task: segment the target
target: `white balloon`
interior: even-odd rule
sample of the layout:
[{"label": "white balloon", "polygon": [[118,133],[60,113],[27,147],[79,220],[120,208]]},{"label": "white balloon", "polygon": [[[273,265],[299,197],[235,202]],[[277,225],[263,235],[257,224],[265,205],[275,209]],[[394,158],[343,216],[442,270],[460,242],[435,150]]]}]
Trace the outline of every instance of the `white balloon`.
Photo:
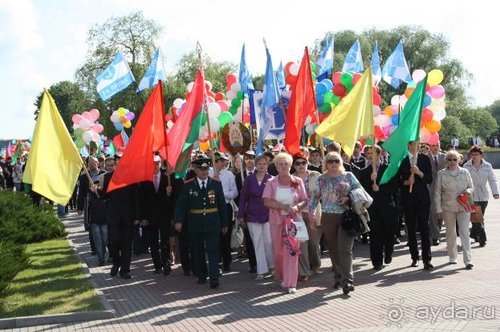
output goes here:
[{"label": "white balloon", "polygon": [[93,131],[90,131],[92,135],[92,141],[96,142],[94,143],[99,143],[100,141],[100,135],[97,133]]},{"label": "white balloon", "polygon": [[236,115],[233,116],[233,121],[238,122],[242,122],[242,114],[239,110],[236,114]]},{"label": "white balloon", "polygon": [[199,133],[199,138],[200,140],[204,140],[208,138],[208,131],[206,127],[204,126],[205,127],[201,127]]},{"label": "white balloon", "polygon": [[300,68],[299,64],[295,63],[293,63],[290,67],[289,69],[290,73],[291,74],[295,76],[297,76]]},{"label": "white balloon", "polygon": [[206,87],[207,87],[207,91],[211,91],[213,86],[211,82],[209,81],[205,81]]},{"label": "white balloon", "polygon": [[[236,98],[237,95],[235,94],[237,93],[231,90],[229,91],[227,91],[226,96],[229,101],[230,101],[235,98]],[[237,83],[232,83],[235,84]]]},{"label": "white balloon", "polygon": [[384,114],[379,114],[378,116],[374,118],[374,122],[375,124],[381,126],[379,127],[384,127],[390,124],[391,124],[391,118]]},{"label": "white balloon", "polygon": [[85,130],[88,130],[91,126],[92,125],[90,121],[84,118],[84,119],[81,120],[79,124],[81,129]]},{"label": "white balloon", "polygon": [[78,124],[74,123],[72,126],[73,129],[77,129],[80,128],[80,124]]},{"label": "white balloon", "polygon": [[88,131],[85,131],[82,136],[83,141],[88,144],[88,143],[93,140],[92,139],[93,137],[92,132]]},{"label": "white balloon", "polygon": [[182,100],[184,99],[178,98],[176,98],[173,103],[173,106],[177,108],[178,110],[182,105],[184,101]]},{"label": "white balloon", "polygon": [[219,104],[215,102],[213,103],[209,103],[208,106],[208,114],[210,118],[216,118],[220,115],[221,111],[221,108]]},{"label": "white balloon", "polygon": [[378,116],[380,114],[381,110],[382,109],[378,106],[374,105],[373,108],[373,114],[374,116]]},{"label": "white balloon", "polygon": [[310,115],[308,115],[305,120],[305,124],[306,126],[310,124],[312,121],[312,119]]},{"label": "white balloon", "polygon": [[220,127],[220,125],[217,118],[209,118],[210,125],[210,129],[212,133],[219,131]]},{"label": "white balloon", "polygon": [[187,91],[190,93],[191,92],[194,85],[194,82],[189,82],[191,83],[188,83],[187,87]]},{"label": "white balloon", "polygon": [[119,116],[116,111],[114,112],[113,112],[110,118],[113,123],[115,123],[119,121]]},{"label": "white balloon", "polygon": [[391,99],[391,105],[396,105],[397,107],[400,103],[400,96],[398,95],[394,95]]},{"label": "white balloon", "polygon": [[436,120],[440,121],[444,119],[446,116],[446,110],[444,109],[439,109],[434,112],[433,119]]},{"label": "white balloon", "polygon": [[413,81],[418,82],[419,82],[426,76],[426,72],[422,69],[417,69],[413,72],[412,77]]},{"label": "white balloon", "polygon": [[400,102],[401,107],[404,107],[408,99],[404,94],[402,95],[401,95],[399,100]]},{"label": "white balloon", "polygon": [[236,82],[232,84],[230,88],[232,92],[236,93],[241,90],[241,85],[237,82]]},{"label": "white balloon", "polygon": [[305,129],[306,133],[310,135],[312,135],[314,132],[314,130],[316,126],[316,124],[310,124],[305,127]]}]

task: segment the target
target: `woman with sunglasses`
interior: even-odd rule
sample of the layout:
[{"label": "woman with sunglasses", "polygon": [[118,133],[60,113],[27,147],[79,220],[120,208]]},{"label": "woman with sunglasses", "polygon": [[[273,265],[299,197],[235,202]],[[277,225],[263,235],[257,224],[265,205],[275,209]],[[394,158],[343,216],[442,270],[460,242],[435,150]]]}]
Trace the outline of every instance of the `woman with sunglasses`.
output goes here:
[{"label": "woman with sunglasses", "polygon": [[468,170],[459,166],[459,153],[455,150],[451,150],[446,153],[445,159],[447,164],[446,168],[441,170],[437,173],[435,198],[436,210],[438,219],[443,219],[446,226],[446,232],[447,248],[449,259],[449,264],[456,264],[458,255],[457,244],[457,234],[456,227],[457,223],[460,236],[463,253],[464,264],[467,270],[472,269],[472,251],[468,232],[469,230],[470,212],[459,202],[458,197],[463,194],[467,197],[471,196],[473,192],[473,184],[472,179]]},{"label": "woman with sunglasses", "polygon": [[330,152],[325,157],[323,163],[323,169],[325,173],[319,176],[317,180],[316,190],[311,197],[310,210],[310,219],[315,220],[315,211],[321,199],[321,222],[320,222],[330,254],[334,269],[335,289],[342,288],[345,295],[354,290],[353,281],[353,269],[352,264],[353,260],[352,249],[354,240],[354,236],[348,234],[341,226],[342,214],[349,206],[349,195],[352,190],[362,187],[355,176],[350,172],[346,172],[343,166],[340,154],[335,152]]},{"label": "woman with sunglasses", "polygon": [[[301,243],[301,254],[299,260],[299,280],[303,281],[307,281],[311,274],[311,270],[317,273],[321,265],[320,239],[322,234],[318,222],[309,223],[308,207],[302,211],[302,216],[306,223],[309,239],[309,240]],[[295,175],[303,180],[308,197],[315,191],[316,181],[321,174],[318,171],[308,170],[308,161],[303,153],[299,153],[294,156],[294,161]],[[318,204],[317,212],[321,213],[320,206]],[[310,224],[316,226],[311,229]]]}]

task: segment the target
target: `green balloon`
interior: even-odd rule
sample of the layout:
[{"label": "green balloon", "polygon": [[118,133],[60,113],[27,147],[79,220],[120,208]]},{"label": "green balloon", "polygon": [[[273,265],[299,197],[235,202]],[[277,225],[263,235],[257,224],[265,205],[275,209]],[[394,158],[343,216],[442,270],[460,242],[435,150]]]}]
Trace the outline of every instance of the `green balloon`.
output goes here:
[{"label": "green balloon", "polygon": [[74,130],[74,134],[76,137],[80,137],[82,136],[84,131],[83,130],[82,128],[77,128]]},{"label": "green balloon", "polygon": [[237,98],[234,98],[231,103],[232,106],[238,108],[241,104],[241,100]]},{"label": "green balloon", "polygon": [[332,100],[333,104],[337,105],[339,103],[340,99],[340,97],[335,95],[332,97]]},{"label": "green balloon", "polygon": [[327,92],[324,95],[324,103],[328,103],[332,102],[334,95],[332,91],[331,90]]},{"label": "green balloon", "polygon": [[310,65],[311,71],[314,71],[312,72],[316,71],[317,68],[314,62],[310,61]]},{"label": "green balloon", "polygon": [[323,111],[321,112],[326,114],[330,113],[331,109],[331,104],[329,103],[325,103],[320,106],[320,110]]},{"label": "green balloon", "polygon": [[352,85],[353,77],[351,73],[347,72],[348,73],[343,73],[340,78],[340,80],[341,84],[347,87],[348,85]]},{"label": "green balloon", "polygon": [[228,112],[234,116],[238,112],[238,108],[236,107],[230,107],[228,111]]},{"label": "green balloon", "polygon": [[225,126],[227,124],[233,120],[233,115],[230,113],[226,111],[227,112],[223,112],[219,115],[218,120],[221,128]]},{"label": "green balloon", "polygon": [[237,93],[237,97],[239,100],[243,100],[244,99],[244,95],[243,91],[238,91]]}]

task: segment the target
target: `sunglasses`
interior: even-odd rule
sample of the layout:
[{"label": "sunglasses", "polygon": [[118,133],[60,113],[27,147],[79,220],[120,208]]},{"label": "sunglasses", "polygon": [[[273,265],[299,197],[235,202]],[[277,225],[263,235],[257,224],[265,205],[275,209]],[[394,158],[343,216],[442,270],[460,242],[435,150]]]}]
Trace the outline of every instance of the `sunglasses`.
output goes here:
[{"label": "sunglasses", "polygon": [[294,163],[296,166],[305,165],[308,163],[305,161],[298,161]]},{"label": "sunglasses", "polygon": [[330,159],[332,160],[328,160],[327,163],[327,164],[331,164],[335,163],[338,164],[340,163],[340,160],[336,159]]},{"label": "sunglasses", "polygon": [[456,158],[450,158],[452,159],[447,159],[447,161],[458,161],[458,159]]}]

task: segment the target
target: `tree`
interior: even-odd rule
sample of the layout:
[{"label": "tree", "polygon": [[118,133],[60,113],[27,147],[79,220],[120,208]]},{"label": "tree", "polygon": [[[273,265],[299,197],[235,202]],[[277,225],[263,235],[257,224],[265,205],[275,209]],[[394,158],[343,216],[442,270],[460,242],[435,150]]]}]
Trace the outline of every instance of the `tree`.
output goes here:
[{"label": "tree", "polygon": [[487,107],[487,109],[490,113],[496,120],[499,125],[500,125],[500,99],[495,101],[492,104]]},{"label": "tree", "polygon": [[459,140],[460,146],[462,148],[468,148],[468,140],[472,135],[471,131],[463,124],[458,117],[452,115],[448,115],[445,119],[442,120],[442,129],[440,133],[440,138],[442,143],[442,147],[444,148],[451,143],[452,136],[456,136]]},{"label": "tree", "polygon": [[[72,132],[72,116],[76,113],[81,113],[91,108],[91,102],[84,92],[79,87],[77,84],[69,81],[62,81],[50,86],[48,90],[50,94],[53,98],[64,122],[70,133]],[[35,103],[36,109],[34,114],[36,120],[38,116],[43,96],[43,90],[37,97]]]},{"label": "tree", "polygon": [[[127,57],[132,72],[136,80],[140,80],[148,66],[155,51],[163,28],[155,21],[146,19],[141,12],[132,12],[131,14],[121,17],[112,17],[102,24],[95,24],[89,29],[87,39],[88,51],[85,63],[77,70],[76,75],[77,82],[93,102],[93,106],[103,111],[109,110],[103,114],[109,116],[111,111],[123,106],[139,116],[150,91],[144,91],[139,94],[136,93],[137,84],[133,84],[104,103],[99,97],[96,90],[96,78],[109,64],[119,50]],[[108,120],[109,125],[105,125],[106,134],[113,134],[114,128]]]}]

